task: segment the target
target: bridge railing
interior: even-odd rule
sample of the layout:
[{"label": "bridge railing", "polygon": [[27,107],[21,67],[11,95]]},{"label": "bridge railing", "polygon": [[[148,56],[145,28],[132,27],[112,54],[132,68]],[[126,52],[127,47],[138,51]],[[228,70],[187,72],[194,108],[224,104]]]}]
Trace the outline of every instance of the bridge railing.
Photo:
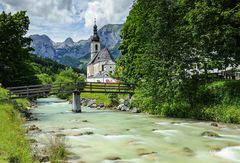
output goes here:
[{"label": "bridge railing", "polygon": [[49,95],[64,94],[69,94],[73,92],[75,90],[77,90],[81,92],[98,93],[107,93],[128,94],[133,94],[134,92],[134,84],[124,83],[104,83],[84,82],[72,82],[70,83],[58,83],[43,85],[22,86],[18,87],[11,87],[7,88],[9,91],[9,96],[10,98],[14,98],[37,97],[44,97]]},{"label": "bridge railing", "polygon": [[8,96],[11,98],[17,97],[15,98],[21,97],[19,98],[24,97],[29,97],[42,96],[46,96],[50,93],[51,89],[51,85],[49,84],[45,85],[38,85],[24,86],[14,87],[10,87],[6,88],[9,90]]}]

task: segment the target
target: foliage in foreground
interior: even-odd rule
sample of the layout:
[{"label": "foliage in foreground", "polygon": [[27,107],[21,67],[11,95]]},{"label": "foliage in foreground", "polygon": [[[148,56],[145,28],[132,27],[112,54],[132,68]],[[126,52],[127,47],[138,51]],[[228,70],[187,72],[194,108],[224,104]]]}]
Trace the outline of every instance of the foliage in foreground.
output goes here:
[{"label": "foliage in foreground", "polygon": [[30,60],[30,51],[32,50],[29,45],[31,41],[28,37],[24,37],[27,32],[30,23],[29,19],[24,11],[21,11],[14,14],[2,12],[0,15],[0,72],[0,81],[5,87],[8,86],[27,85],[40,83],[36,76]]},{"label": "foliage in foreground", "polygon": [[[232,123],[240,123],[240,81],[217,81],[207,84],[200,84],[195,88],[194,85],[189,85],[189,89],[192,90],[191,94],[185,95],[185,98],[180,99],[175,103],[171,104],[167,103],[154,103],[149,96],[145,96],[146,90],[138,90],[135,95],[135,99],[132,105],[139,107],[144,111],[154,114],[157,114],[162,116],[184,118],[193,118],[201,120],[207,120],[223,122]],[[191,105],[191,101],[194,103]]]},{"label": "foliage in foreground", "polygon": [[22,127],[22,120],[19,114],[13,107],[11,104],[4,103],[0,103],[0,119],[1,123],[0,128],[0,162],[12,162],[17,163],[19,162],[30,163],[32,162],[31,158],[30,145],[28,141],[26,140],[25,136],[25,132],[23,128]]},{"label": "foliage in foreground", "polygon": [[66,160],[68,153],[69,153],[66,148],[67,148],[65,144],[64,139],[57,137],[51,139],[50,138],[49,143],[47,147],[48,154],[50,155],[50,161],[54,163],[59,163],[65,160]]},{"label": "foliage in foreground", "polygon": [[[15,109],[13,105],[4,100],[5,101],[0,101],[0,133],[0,162],[12,162],[17,163],[19,162],[30,163],[32,162],[31,158],[30,145],[28,141],[27,140],[26,141],[24,128],[22,128],[23,122],[18,111]],[[7,97],[7,92],[4,88],[0,88],[0,99],[6,99]],[[16,103],[25,106],[23,107],[29,106],[29,102],[26,101],[28,100],[20,100]]]}]

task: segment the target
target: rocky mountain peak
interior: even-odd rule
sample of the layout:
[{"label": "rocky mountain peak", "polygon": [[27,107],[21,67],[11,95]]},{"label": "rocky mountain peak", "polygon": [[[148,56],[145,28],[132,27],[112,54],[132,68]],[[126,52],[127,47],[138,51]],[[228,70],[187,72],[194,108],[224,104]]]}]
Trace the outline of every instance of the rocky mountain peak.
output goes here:
[{"label": "rocky mountain peak", "polygon": [[70,36],[69,38],[67,38],[64,42],[64,44],[69,46],[73,46],[75,43]]},{"label": "rocky mountain peak", "polygon": [[[90,48],[91,40],[90,38],[86,40],[81,40],[77,42],[74,42],[71,37],[67,38],[64,42],[58,42],[56,43],[51,40],[47,35],[33,35],[29,37],[33,39],[33,41],[31,45],[35,50],[33,53],[39,56],[46,58],[50,58],[68,66],[77,67],[82,63],[79,62],[83,62],[78,58],[84,58],[85,62],[87,62],[86,59],[90,58]],[[123,24],[110,24],[103,26],[98,32],[101,41],[101,45],[102,49],[104,48],[108,48],[114,58],[119,58],[120,54],[119,50],[117,49],[120,43],[121,43],[120,32],[122,28]]]}]

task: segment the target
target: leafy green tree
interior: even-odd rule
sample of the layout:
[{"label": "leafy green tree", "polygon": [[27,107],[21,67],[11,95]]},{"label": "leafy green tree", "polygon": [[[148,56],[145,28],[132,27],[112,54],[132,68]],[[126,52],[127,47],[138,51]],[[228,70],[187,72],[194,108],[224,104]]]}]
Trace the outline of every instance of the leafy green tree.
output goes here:
[{"label": "leafy green tree", "polygon": [[35,75],[34,69],[30,63],[29,57],[30,53],[29,53],[32,49],[29,47],[31,39],[24,37],[27,32],[28,28],[30,22],[27,16],[25,11],[21,11],[14,14],[2,12],[0,15],[0,82],[5,86],[10,86],[27,85],[40,83],[38,79]]},{"label": "leafy green tree", "polygon": [[234,63],[239,64],[239,8],[240,2],[223,0],[198,0],[194,1],[188,0],[176,0],[172,1],[166,0],[136,0],[122,30],[122,36],[123,41],[119,48],[122,52],[122,56],[117,63],[116,75],[123,81],[137,83],[137,96],[136,104],[142,108],[152,112],[164,115],[182,117],[190,116],[198,102],[196,93],[200,85],[208,80],[202,81],[202,75],[193,75],[188,71],[193,68],[193,64],[197,64],[205,69],[205,80],[208,76],[208,70],[218,67],[222,68]]},{"label": "leafy green tree", "polygon": [[78,73],[74,72],[75,71],[71,68],[68,68],[66,69],[58,74],[57,73],[55,83],[67,82],[71,82],[84,81],[84,78],[78,75]]},{"label": "leafy green tree", "polygon": [[52,84],[53,83],[53,79],[50,75],[46,74],[38,74],[37,76],[39,80],[40,80],[42,84]]},{"label": "leafy green tree", "polygon": [[[205,67],[205,71],[214,67],[217,68],[224,69],[230,65],[234,66],[240,62],[240,35],[239,31],[240,21],[240,1],[218,0],[197,0],[194,4],[184,18],[187,23],[185,27],[186,31],[185,32],[191,33],[190,37],[186,42],[191,43],[193,48],[197,49],[198,53],[199,62],[204,63]],[[212,64],[212,66],[208,65]]]}]

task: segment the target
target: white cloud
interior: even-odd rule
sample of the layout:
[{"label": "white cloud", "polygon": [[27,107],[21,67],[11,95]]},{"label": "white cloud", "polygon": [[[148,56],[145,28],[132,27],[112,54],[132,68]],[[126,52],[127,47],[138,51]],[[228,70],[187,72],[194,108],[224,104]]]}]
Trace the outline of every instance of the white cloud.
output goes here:
[{"label": "white cloud", "polygon": [[94,22],[94,18],[97,18],[97,22],[100,28],[101,27],[106,24],[110,24],[123,23],[128,13],[133,0],[0,0],[0,11],[3,10],[7,12],[15,12],[21,10],[26,10],[31,22],[30,27],[29,34],[46,34],[53,38],[52,39],[57,41],[61,41],[68,37],[71,37],[75,40],[84,39],[89,38],[92,32],[92,26]]},{"label": "white cloud", "polygon": [[72,0],[0,0],[0,3],[3,3],[7,12],[14,12],[20,10],[26,10],[32,21],[36,20],[37,18],[37,21],[47,22],[58,23],[73,23],[74,21],[73,14],[71,11],[72,4]]},{"label": "white cloud", "polygon": [[92,27],[94,22],[94,18],[96,18],[99,25],[101,26],[112,23],[113,24],[122,23],[125,21],[126,17],[128,14],[131,6],[133,2],[131,1],[133,0],[96,0],[91,2],[90,3],[89,1],[88,6],[84,14],[85,26],[89,28],[90,27]]}]

